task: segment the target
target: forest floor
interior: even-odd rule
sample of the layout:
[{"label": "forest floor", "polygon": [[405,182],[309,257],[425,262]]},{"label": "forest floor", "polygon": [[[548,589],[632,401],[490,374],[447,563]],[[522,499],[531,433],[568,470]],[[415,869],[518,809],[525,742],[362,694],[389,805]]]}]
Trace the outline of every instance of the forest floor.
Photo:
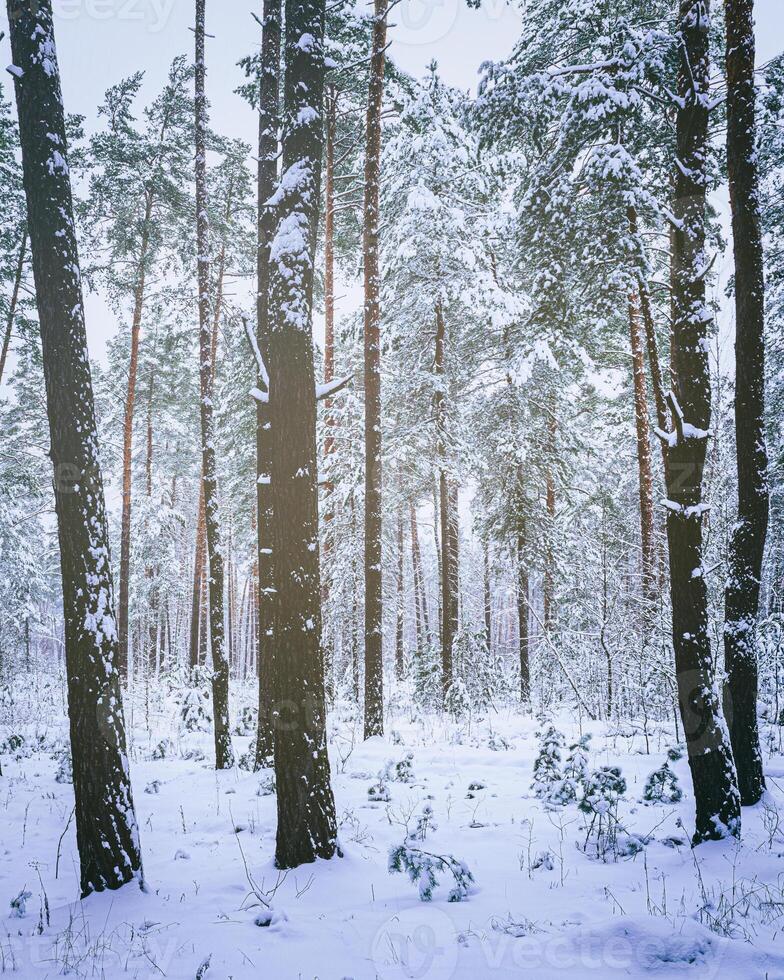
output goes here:
[{"label": "forest floor", "polygon": [[[784,822],[784,762],[778,754],[768,759],[769,793],[760,806],[744,811],[744,840],[688,846],[693,809],[686,759],[672,763],[685,793],[680,803],[644,805],[639,802],[646,777],[665,760],[675,734],[665,726],[578,724],[575,719],[554,719],[568,739],[592,732],[590,766],[620,765],[628,785],[617,814],[623,829],[605,839],[603,857],[587,839],[586,817],[574,803],[548,811],[531,792],[532,767],[538,750],[537,721],[503,709],[459,723],[437,717],[412,718],[400,707],[388,722],[388,737],[362,742],[352,708],[345,707],[330,718],[330,750],[343,856],[281,875],[274,869],[275,807],[271,771],[212,770],[210,732],[181,732],[177,703],[162,696],[153,708],[140,694],[127,711],[132,732],[132,774],[144,856],[146,893],[133,885],[79,902],[72,790],[63,761],[66,729],[59,686],[39,681],[16,685],[0,725],[0,744],[13,732],[25,736],[24,745],[0,757],[0,972],[22,977],[245,978],[363,980],[536,977],[784,978]],[[388,872],[389,848],[404,842],[428,803],[435,824],[415,846],[435,855],[453,855],[469,867],[475,882],[464,902],[448,903],[448,873],[425,904],[407,875]],[[370,802],[368,791],[390,760],[392,777],[385,781],[389,801]],[[253,689],[235,690],[235,705],[251,705]],[[248,736],[235,737],[238,754],[248,748]],[[254,889],[273,907],[270,914],[254,898]]]}]

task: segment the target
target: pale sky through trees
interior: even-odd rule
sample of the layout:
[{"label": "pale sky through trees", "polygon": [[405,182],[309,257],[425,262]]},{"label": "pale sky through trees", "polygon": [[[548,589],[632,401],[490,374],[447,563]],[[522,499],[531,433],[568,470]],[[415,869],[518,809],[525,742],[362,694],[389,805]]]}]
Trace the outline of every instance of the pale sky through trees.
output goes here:
[{"label": "pale sky through trees", "polygon": [[[157,93],[174,56],[192,51],[192,3],[182,0],[55,0],[56,29],[66,111],[85,116],[88,135],[94,127],[96,108],[109,86],[141,69],[146,72],[138,106]],[[479,10],[469,9],[463,0],[403,0],[392,16],[390,56],[406,71],[420,76],[432,60],[438,61],[440,75],[449,84],[473,91],[481,62],[505,57],[517,35],[521,17],[517,8],[501,0],[488,0]],[[231,0],[208,13],[210,63],[208,89],[213,123],[222,134],[254,143],[256,122],[251,108],[233,92],[244,79],[237,62],[260,42],[260,30],[249,12],[260,4]],[[117,331],[115,319],[99,295],[86,296],[88,334],[91,358],[104,361],[106,341]],[[782,0],[757,0],[757,59],[761,65],[776,53],[777,30],[782,18]],[[1,57],[9,59],[5,7],[0,12],[0,31],[5,31]],[[351,294],[343,298],[343,309],[354,304]],[[320,317],[316,317],[316,338],[321,341]]]}]

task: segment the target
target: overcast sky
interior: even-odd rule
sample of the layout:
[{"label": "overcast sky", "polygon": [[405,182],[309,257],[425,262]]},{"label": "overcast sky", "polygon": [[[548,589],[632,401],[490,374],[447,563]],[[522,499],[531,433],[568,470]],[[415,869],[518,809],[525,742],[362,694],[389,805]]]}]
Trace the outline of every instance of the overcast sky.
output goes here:
[{"label": "overcast sky", "polygon": [[[86,116],[89,131],[104,91],[116,81],[140,69],[145,71],[144,101],[158,93],[174,56],[192,51],[193,0],[54,0],[58,49],[66,110]],[[419,76],[435,58],[445,81],[465,89],[475,87],[478,68],[483,61],[503,58],[511,49],[521,21],[520,4],[512,6],[503,0],[483,0],[481,10],[469,9],[464,0],[405,0],[393,11],[390,54],[405,69]],[[260,30],[249,11],[261,9],[261,0],[207,0],[207,27],[214,37],[208,44],[208,88],[213,126],[223,134],[253,142],[256,128],[250,109],[233,91],[244,77],[236,62],[259,44]],[[756,0],[758,59],[761,64],[784,48],[784,0]],[[91,356],[103,359],[106,338],[116,330],[112,316],[95,297],[88,299],[88,327]],[[0,59],[11,62],[7,33],[0,45]],[[0,31],[5,30],[5,4],[1,4]],[[714,9],[721,10],[721,0],[714,0]]]}]

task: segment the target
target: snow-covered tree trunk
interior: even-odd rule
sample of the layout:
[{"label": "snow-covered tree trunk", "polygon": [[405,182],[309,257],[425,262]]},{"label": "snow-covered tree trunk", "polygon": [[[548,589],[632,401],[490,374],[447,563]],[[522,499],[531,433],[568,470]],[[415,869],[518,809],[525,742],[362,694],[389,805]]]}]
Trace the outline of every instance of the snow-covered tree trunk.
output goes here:
[{"label": "snow-covered tree trunk", "polygon": [[668,533],[675,661],[680,706],[696,802],[695,842],[740,833],[740,801],[728,733],[721,712],[713,675],[703,550],[703,476],[711,412],[711,396],[707,329],[711,316],[705,302],[705,215],[710,87],[709,38],[709,3],[705,0],[681,0],[680,15],[676,162],[673,170],[672,309],[671,355],[674,390],[670,403],[675,431],[663,435],[667,445]]},{"label": "snow-covered tree trunk", "polygon": [[[263,8],[261,61],[259,83],[259,115],[257,187],[258,207],[257,250],[257,342],[264,365],[269,365],[271,327],[270,312],[270,245],[275,232],[277,210],[269,203],[277,185],[280,82],[281,0],[265,0]],[[274,582],[272,489],[270,483],[272,442],[269,403],[257,402],[256,436],[258,605],[258,648],[257,669],[259,684],[259,703],[256,760],[257,767],[269,764],[273,758],[273,736],[272,695],[275,647],[274,630],[275,603]]]},{"label": "snow-covered tree trunk", "polygon": [[2,347],[0,351],[0,384],[3,377],[13,329],[27,254],[28,234],[25,226],[22,236],[13,283],[11,298],[10,298]]},{"label": "snow-covered tree trunk", "polygon": [[379,241],[379,190],[382,134],[381,129],[387,23],[387,0],[375,0],[366,127],[363,251],[364,273],[365,469],[365,692],[364,733],[366,738],[383,733],[382,584],[382,521],[380,315]]},{"label": "snow-covered tree trunk", "polygon": [[272,442],[271,486],[272,490],[274,574],[276,594],[274,700],[275,739],[274,744],[278,820],[275,864],[283,869],[335,855],[337,831],[327,746],[319,568],[318,483],[316,448],[316,395],[313,358],[312,321],[313,289],[323,143],[324,35],[325,0],[287,0],[285,11],[284,98],[282,177],[275,198],[278,220],[270,250],[271,316],[269,405]]},{"label": "snow-covered tree trunk", "polygon": [[[325,110],[324,195],[325,203],[324,226],[324,298],[325,320],[324,359],[324,383],[328,384],[334,380],[335,353],[335,334],[334,327],[335,305],[335,147],[337,120],[337,94],[333,85],[325,88]],[[322,608],[326,608],[329,599],[331,583],[330,571],[334,541],[334,514],[332,496],[334,488],[330,480],[322,484],[324,497],[322,536],[322,555],[321,572]],[[333,691],[333,659],[334,655],[332,639],[325,622],[322,642],[324,647],[325,669],[328,693],[331,699]],[[334,450],[335,444],[332,432],[337,422],[332,412],[332,398],[327,398],[324,405],[326,414],[324,448],[325,462]]]},{"label": "snow-covered tree trunk", "polygon": [[231,768],[233,760],[229,721],[229,667],[225,647],[224,597],[224,576],[219,523],[214,439],[212,322],[211,317],[209,237],[206,160],[207,106],[205,87],[205,22],[206,0],[196,0],[195,47],[195,150],[196,204],[200,371],[200,410],[202,445],[202,479],[204,503],[209,602],[209,625],[212,662],[212,683],[216,769]]},{"label": "snow-covered tree trunk", "polygon": [[738,519],[733,529],[728,558],[729,572],[725,595],[724,647],[727,676],[725,704],[742,805],[757,803],[765,787],[757,721],[757,626],[761,572],[767,530],[769,502],[764,415],[765,353],[764,324],[764,281],[758,169],[756,149],[754,0],[726,0],[727,136],[727,159],[734,249],[736,334],[735,424],[738,484]]},{"label": "snow-covered tree trunk", "polygon": [[141,852],[130,784],[120,685],[117,669],[118,646],[104,494],[99,457],[67,153],[64,114],[50,0],[9,0],[8,9],[31,249],[39,318],[50,430],[63,592],[66,663],[77,842],[80,856],[82,894],[116,888],[135,878],[141,879]]},{"label": "snow-covered tree trunk", "polygon": [[[328,86],[325,98],[326,121],[325,132],[325,206],[324,229],[324,295],[325,317],[324,366],[324,381],[326,385],[334,379],[335,351],[335,242],[335,148],[337,120],[338,95],[334,86]],[[327,456],[334,450],[334,440],[330,430],[337,424],[331,413],[332,399],[325,399],[326,416],[325,423],[327,434],[325,440],[324,451]],[[331,512],[326,517],[331,520]]]}]

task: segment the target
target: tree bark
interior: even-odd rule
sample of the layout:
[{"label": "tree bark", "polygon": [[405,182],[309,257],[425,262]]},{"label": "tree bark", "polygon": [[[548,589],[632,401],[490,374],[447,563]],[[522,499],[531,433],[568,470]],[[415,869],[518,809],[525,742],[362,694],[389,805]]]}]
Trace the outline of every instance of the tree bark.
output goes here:
[{"label": "tree bark", "polygon": [[[334,379],[335,349],[334,317],[335,313],[335,289],[334,268],[335,264],[334,243],[335,215],[335,150],[338,94],[334,86],[327,86],[325,101],[326,120],[325,133],[325,212],[324,229],[325,241],[324,245],[325,263],[324,275],[325,307],[324,381],[328,383]],[[325,399],[326,419],[326,434],[324,450],[326,456],[330,455],[334,447],[334,441],[331,431],[336,422],[331,413],[332,399]]]},{"label": "tree bark", "polygon": [[729,572],[725,595],[724,649],[727,678],[724,700],[742,805],[752,805],[759,801],[765,788],[757,718],[757,626],[761,573],[768,522],[769,500],[764,418],[765,345],[764,328],[764,271],[756,149],[754,0],[726,0],[727,134],[727,158],[734,248],[736,335],[735,427],[738,483],[738,518],[732,533],[728,558]]},{"label": "tree bark", "polygon": [[545,633],[549,635],[553,629],[554,613],[555,573],[554,533],[556,510],[555,464],[557,423],[552,411],[548,411],[546,424],[547,432],[547,445],[545,501],[547,520],[545,547],[545,559],[543,577],[543,626]]},{"label": "tree bark", "polygon": [[16,313],[26,257],[28,236],[25,225],[20,246],[12,291],[6,323],[6,328],[0,353],[0,384],[3,377],[12,334],[13,326]]},{"label": "tree bark", "polygon": [[50,430],[62,579],[68,702],[75,802],[75,819],[82,895],[117,887],[141,875],[140,843],[130,784],[120,684],[117,669],[118,649],[104,492],[97,445],[97,435],[67,154],[64,113],[56,53],[51,0],[7,0],[13,62],[20,70],[15,84],[31,250],[39,318]]},{"label": "tree bark", "polygon": [[202,581],[205,559],[204,502],[203,481],[199,482],[199,495],[197,509],[193,584],[190,626],[189,663],[192,669],[199,665],[200,638],[200,622],[202,602]]},{"label": "tree bark", "polygon": [[336,820],[327,747],[319,569],[318,483],[316,451],[316,403],[312,331],[313,275],[317,236],[323,139],[324,35],[325,0],[287,0],[285,14],[284,134],[282,152],[283,174],[276,196],[278,222],[271,248],[270,422],[272,447],[271,472],[273,523],[274,580],[276,592],[274,702],[275,733],[274,744],[278,820],[275,862],[282,869],[333,856],[337,848]]},{"label": "tree bark", "polygon": [[[146,577],[151,584],[149,591],[149,608],[147,618],[147,653],[148,677],[150,672],[150,668],[155,666],[158,644],[159,622],[158,597],[158,588],[154,581],[156,573],[155,561],[149,561],[145,571]],[[154,443],[153,436],[153,402],[155,386],[155,370],[153,365],[150,370],[149,382],[147,394],[146,429],[145,483],[147,500],[152,499],[152,474]],[[149,556],[151,560],[155,556]]]},{"label": "tree bark", "polygon": [[[270,246],[275,232],[276,210],[270,203],[277,184],[279,111],[281,19],[281,0],[265,0],[263,9],[261,63],[259,83],[259,116],[257,189],[258,197],[257,260],[257,341],[262,358],[269,373],[271,324],[270,311]],[[257,669],[259,685],[259,703],[256,760],[256,768],[271,764],[274,754],[273,697],[272,693],[275,649],[274,619],[275,613],[272,488],[270,483],[272,443],[269,403],[256,402],[257,502],[258,644]]]},{"label": "tree bark", "polygon": [[[658,428],[664,431],[668,428],[668,413],[654,318],[648,284],[642,275],[639,275],[639,308],[644,330],[651,384],[653,392],[657,423]],[[630,205],[628,213],[630,232],[633,237],[638,235],[638,218],[636,209]],[[662,446],[662,456],[666,479],[667,455],[665,447]]]},{"label": "tree bark", "polygon": [[429,637],[429,625],[427,619],[427,610],[422,583],[422,572],[415,504],[411,501],[409,507],[412,559],[412,572],[415,615],[416,639],[416,648],[418,663],[421,664],[426,643]]},{"label": "tree bark", "polygon": [[518,621],[520,680],[520,691],[521,703],[525,705],[529,704],[531,695],[530,678],[529,600],[529,582],[526,531],[524,519],[519,524],[515,545],[516,569],[516,588]]},{"label": "tree bark", "polygon": [[381,496],[382,492],[380,332],[379,221],[379,193],[381,150],[381,126],[387,21],[387,0],[374,0],[374,13],[366,127],[365,184],[363,246],[364,274],[364,372],[365,394],[365,686],[364,731],[365,738],[383,734],[382,571],[382,529]]},{"label": "tree bark", "polygon": [[486,539],[483,543],[483,566],[484,606],[484,621],[485,643],[488,654],[492,652],[492,602],[489,543]]},{"label": "tree bark", "polygon": [[398,552],[397,559],[396,632],[395,655],[395,667],[397,680],[402,680],[405,673],[404,628],[404,529],[403,514],[401,509],[397,523],[397,546]]},{"label": "tree bark", "polygon": [[[199,487],[199,499],[197,513],[193,591],[192,600],[190,644],[190,655],[189,660],[191,668],[198,666],[200,645],[199,632],[199,625],[202,614],[203,573],[205,564],[206,548],[206,527],[203,478],[202,472]],[[222,304],[225,267],[225,241],[220,250],[216,283],[216,299],[212,316],[212,330],[210,354],[211,386],[214,386],[216,368],[220,318]],[[225,218],[228,223],[231,211],[231,192],[229,192]]]},{"label": "tree bark", "polygon": [[641,572],[643,609],[643,622],[647,632],[656,597],[656,576],[652,457],[650,441],[650,425],[646,384],[643,343],[641,328],[641,312],[639,296],[635,291],[629,298],[629,319],[632,359],[634,402],[639,482],[640,525],[641,537]]},{"label": "tree bark", "polygon": [[122,464],[122,506],[120,552],[118,626],[119,636],[119,655],[118,668],[122,677],[127,676],[129,667],[128,648],[130,557],[132,493],[132,459],[133,425],[138,365],[139,342],[144,300],[153,199],[152,191],[147,189],[136,284],[134,295],[134,307],[131,329],[131,343],[128,380],[124,414]]},{"label": "tree bark", "polygon": [[454,643],[458,629],[458,595],[456,490],[447,470],[447,416],[444,386],[446,329],[441,302],[436,305],[436,330],[434,372],[438,380],[434,399],[437,431],[437,453],[439,461],[439,481],[441,545],[442,678],[442,696],[445,697],[454,680]]},{"label": "tree bark", "polygon": [[210,643],[212,659],[212,684],[216,769],[230,768],[234,763],[229,724],[229,668],[225,647],[224,600],[224,573],[220,539],[214,442],[213,395],[213,357],[212,326],[210,314],[210,269],[206,158],[207,106],[205,88],[205,22],[206,0],[196,0],[195,47],[195,114],[196,154],[195,167],[196,189],[198,286],[200,365],[200,406],[202,446],[202,482],[203,486],[208,577]]},{"label": "tree bark", "polygon": [[672,237],[672,280],[673,297],[672,352],[674,395],[671,407],[675,429],[667,441],[668,469],[668,534],[675,662],[678,692],[696,803],[695,843],[740,832],[740,802],[730,744],[720,711],[713,673],[708,621],[708,599],[702,558],[703,476],[711,408],[710,374],[706,328],[711,318],[705,304],[705,209],[708,145],[708,108],[710,85],[708,0],[680,0],[680,32],[682,48],[678,78],[679,103],[676,121],[676,164],[673,171],[675,228]]},{"label": "tree bark", "polygon": [[[325,86],[325,133],[324,172],[325,196],[324,243],[325,264],[324,269],[325,312],[324,383],[328,385],[334,378],[335,352],[334,319],[335,306],[334,283],[334,240],[335,194],[334,178],[337,113],[337,94],[334,86]],[[326,608],[330,595],[334,528],[334,517],[332,501],[333,485],[327,481],[322,484],[324,496],[322,535],[321,586],[322,608]],[[325,625],[322,638],[324,653],[327,693],[330,701],[334,698],[334,654],[332,638]],[[334,450],[334,439],[332,433],[336,420],[332,413],[332,399],[325,399],[325,426],[324,455],[326,460]]]}]

